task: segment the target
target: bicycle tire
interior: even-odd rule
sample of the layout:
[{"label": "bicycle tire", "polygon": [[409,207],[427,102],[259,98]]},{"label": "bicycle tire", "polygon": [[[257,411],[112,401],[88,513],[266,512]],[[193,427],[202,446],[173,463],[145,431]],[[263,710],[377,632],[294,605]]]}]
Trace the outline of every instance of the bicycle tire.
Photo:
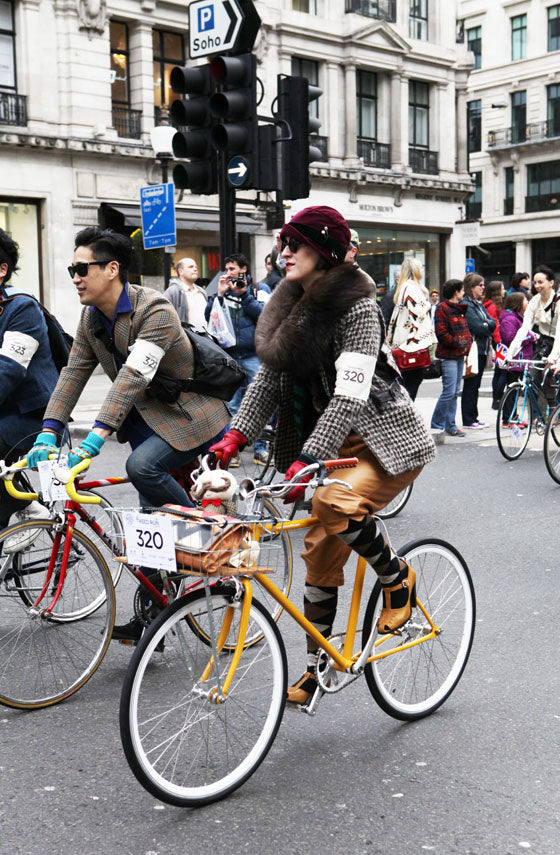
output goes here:
[{"label": "bicycle tire", "polygon": [[516,460],[522,455],[528,443],[531,433],[533,421],[533,404],[528,394],[525,398],[525,386],[519,382],[515,382],[506,388],[499,405],[496,423],[496,431],[498,447],[502,455],[508,460]]},{"label": "bicycle tire", "polygon": [[546,467],[550,476],[556,483],[560,484],[560,404],[553,411],[549,417],[545,430],[543,451]]},{"label": "bicycle tire", "polygon": [[383,508],[375,512],[375,516],[383,520],[393,518],[400,513],[408,502],[412,493],[413,483],[411,483],[399,493]]},{"label": "bicycle tire", "polygon": [[[205,591],[196,590],[169,605],[145,632],[131,659],[123,685],[120,704],[120,731],[125,756],[135,777],[148,792],[166,803],[184,807],[202,806],[225,797],[239,787],[255,772],[272,745],[283,716],[287,683],[287,668],[285,648],[276,625],[258,601],[252,600],[249,622],[258,622],[264,641],[258,646],[244,648],[224,703],[214,703],[204,692],[200,679],[212,653],[185,619],[194,614],[197,626],[209,620]],[[220,618],[231,605],[235,588],[219,583],[209,591],[216,633],[220,631]],[[231,649],[222,651],[218,658],[219,672],[223,680],[233,656]],[[229,632],[232,638],[236,636],[241,610],[236,607]],[[216,681],[209,679],[208,690],[216,685]]]},{"label": "bicycle tire", "polygon": [[[442,540],[427,538],[409,542],[397,553],[412,566],[416,573],[416,595],[441,631],[435,639],[366,664],[365,674],[368,687],[379,706],[394,718],[410,721],[424,717],[434,712],[450,695],[460,680],[470,654],[474,633],[476,608],[473,583],[467,565],[460,553],[451,545]],[[378,650],[384,652],[428,633],[431,627],[418,606],[413,612],[411,619],[401,630],[401,635],[387,636]],[[365,644],[384,604],[381,585],[377,582],[371,595],[365,612],[362,643]]]},{"label": "bicycle tire", "polygon": [[[76,560],[70,559],[62,592],[51,616],[47,617],[30,608],[41,593],[53,547],[55,520],[23,522],[5,529],[0,536],[0,704],[22,709],[36,709],[52,705],[66,699],[84,685],[96,670],[104,656],[110,641],[115,615],[115,595],[111,576],[105,560],[95,544],[79,530],[73,530],[72,547]],[[13,553],[4,552],[3,547],[11,535],[23,529],[34,529],[34,540],[26,549]],[[53,579],[42,603],[44,610],[51,603],[57,580],[56,562]],[[62,555],[64,537],[58,550]]]}]

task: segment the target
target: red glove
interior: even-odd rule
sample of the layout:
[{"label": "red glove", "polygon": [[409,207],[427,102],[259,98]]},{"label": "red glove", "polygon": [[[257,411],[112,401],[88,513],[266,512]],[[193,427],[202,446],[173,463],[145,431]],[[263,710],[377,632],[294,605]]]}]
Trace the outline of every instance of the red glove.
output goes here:
[{"label": "red glove", "polygon": [[222,439],[209,448],[209,452],[213,452],[221,462],[223,469],[227,466],[232,457],[237,456],[240,450],[245,447],[247,440],[242,433],[234,429],[226,433]]},{"label": "red glove", "polygon": [[[304,468],[317,460],[310,455],[304,453],[292,463],[286,472],[284,481],[289,481]],[[313,473],[310,473],[302,479],[298,485],[294,486],[283,499],[283,504],[289,504],[294,502],[303,497],[305,493],[306,485],[310,480]]]}]

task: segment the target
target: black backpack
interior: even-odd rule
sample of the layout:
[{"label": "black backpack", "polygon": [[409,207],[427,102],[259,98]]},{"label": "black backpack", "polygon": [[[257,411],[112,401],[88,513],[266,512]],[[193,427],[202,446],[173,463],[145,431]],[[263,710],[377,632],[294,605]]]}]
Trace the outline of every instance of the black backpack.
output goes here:
[{"label": "black backpack", "polygon": [[[182,392],[191,392],[229,401],[241,385],[246,381],[247,373],[234,359],[227,354],[207,331],[183,323],[183,329],[191,344],[194,362],[194,372],[191,378],[182,379],[172,378],[158,370],[146,389],[146,396],[168,403],[175,403]],[[97,312],[91,312],[92,331],[97,339],[124,364],[126,359],[117,349]]]},{"label": "black backpack", "polygon": [[55,316],[48,311],[37,298],[30,294],[19,292],[19,293],[7,296],[1,301],[3,303],[10,302],[20,296],[29,297],[33,299],[37,303],[41,310],[46,323],[50,349],[54,364],[59,372],[67,365],[69,354],[73,344],[74,339],[70,334],[66,333]]}]

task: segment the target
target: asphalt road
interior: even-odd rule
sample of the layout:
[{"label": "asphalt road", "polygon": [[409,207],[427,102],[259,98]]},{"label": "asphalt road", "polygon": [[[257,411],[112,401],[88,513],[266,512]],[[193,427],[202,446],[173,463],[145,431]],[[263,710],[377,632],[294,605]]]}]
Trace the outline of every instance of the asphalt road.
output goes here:
[{"label": "asphalt road", "polygon": [[[403,514],[388,524],[397,546],[417,536],[434,535],[453,542],[465,556],[475,581],[478,609],[475,642],[463,679],[445,705],[432,717],[410,725],[388,718],[377,706],[361,679],[341,693],[324,698],[315,719],[287,712],[275,744],[259,771],[229,799],[196,811],[163,805],[142,789],[129,770],[121,748],[118,726],[118,697],[131,649],[114,643],[92,680],[66,703],[30,714],[0,708],[1,757],[0,764],[0,852],[12,855],[173,855],[253,852],[282,854],[297,852],[421,855],[425,852],[504,855],[529,850],[540,855],[557,855],[560,850],[560,690],[558,662],[558,604],[560,597],[557,518],[560,507],[560,489],[550,480],[538,450],[529,450],[516,463],[505,462],[492,442],[440,446],[437,461],[424,471]],[[291,678],[298,678],[304,668],[304,645],[300,630],[284,615],[279,622],[287,643]],[[100,476],[122,472],[122,451],[111,441],[93,470]],[[125,579],[118,585],[118,620],[129,616],[132,585]],[[126,506],[136,501],[129,487],[107,491],[115,505]],[[297,558],[293,596],[300,602],[304,566]]]}]

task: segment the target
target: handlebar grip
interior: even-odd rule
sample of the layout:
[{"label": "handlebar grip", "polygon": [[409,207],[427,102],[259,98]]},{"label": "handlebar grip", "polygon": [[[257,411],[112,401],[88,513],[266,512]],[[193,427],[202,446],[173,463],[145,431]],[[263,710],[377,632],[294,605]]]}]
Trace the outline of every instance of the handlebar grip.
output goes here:
[{"label": "handlebar grip", "polygon": [[357,466],[358,462],[358,457],[353,457],[351,458],[345,458],[329,460],[324,460],[324,465],[327,470],[331,470],[347,468],[351,468]]},{"label": "handlebar grip", "polygon": [[[5,488],[9,495],[21,501],[34,501],[38,500],[38,493],[28,493],[19,491],[13,483],[14,472],[9,473],[11,474],[5,476],[4,481]],[[14,469],[24,469],[27,465],[27,457],[25,457],[10,466]]]}]

